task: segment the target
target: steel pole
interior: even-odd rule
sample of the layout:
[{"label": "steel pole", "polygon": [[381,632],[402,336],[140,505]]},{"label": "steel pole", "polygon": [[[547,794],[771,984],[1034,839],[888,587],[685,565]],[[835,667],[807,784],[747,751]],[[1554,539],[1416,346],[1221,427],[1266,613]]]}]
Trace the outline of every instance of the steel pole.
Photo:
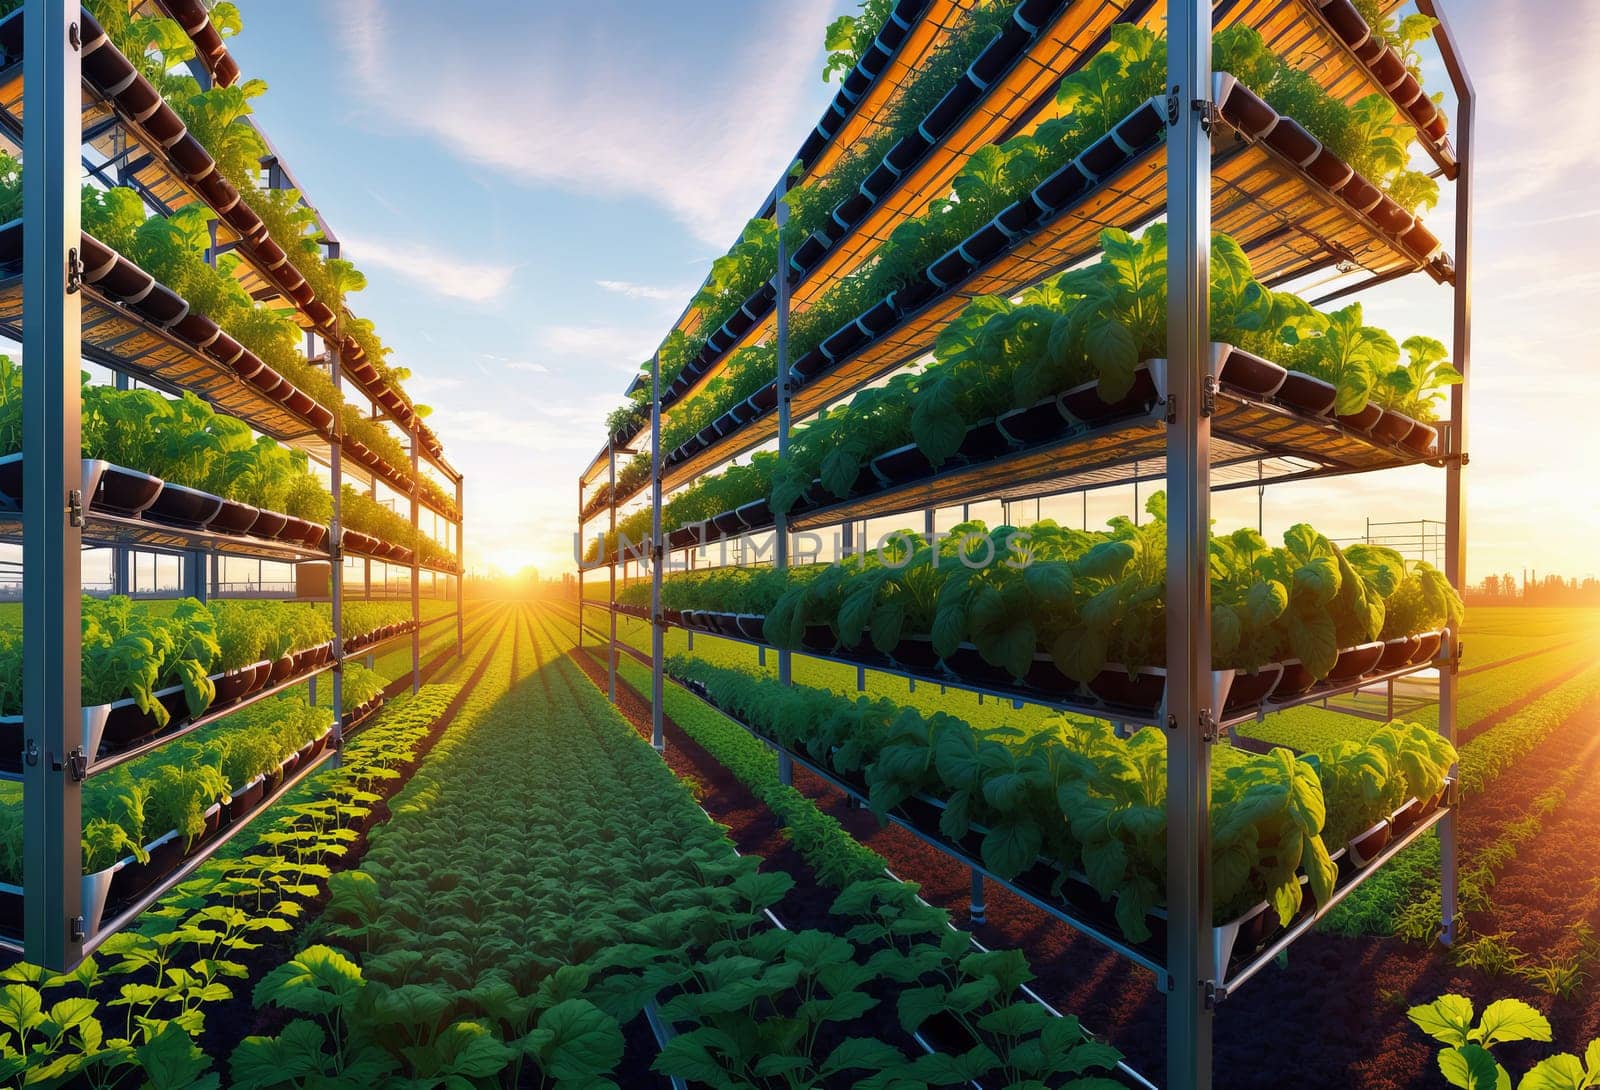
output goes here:
[{"label": "steel pole", "polygon": [[[652,666],[652,746],[660,753],[665,754],[663,714],[664,690],[664,625],[661,607],[663,546],[662,537],[662,486],[660,441],[661,423],[660,356],[659,349],[652,358],[651,461],[652,502],[651,561],[652,592],[651,598]],[[615,655],[614,638],[610,654]]]},{"label": "steel pole", "polygon": [[586,546],[584,540],[584,482],[581,473],[577,483],[578,493],[577,516],[577,614],[578,618],[577,635],[577,648],[581,650],[584,645],[584,587]]},{"label": "steel pole", "polygon": [[[1433,0],[1418,0],[1419,12],[1439,20],[1434,34],[1459,100],[1455,122],[1458,164],[1455,215],[1452,356],[1463,381],[1451,389],[1450,424],[1444,443],[1446,486],[1445,511],[1445,575],[1453,587],[1463,592],[1467,584],[1466,546],[1467,522],[1464,470],[1468,460],[1468,408],[1470,388],[1471,320],[1472,209],[1476,92],[1462,64],[1448,20]],[[1455,940],[1458,905],[1458,809],[1452,806],[1438,825],[1441,861],[1441,941],[1449,945]],[[1455,741],[1459,704],[1458,651],[1460,633],[1452,633],[1451,661],[1440,677],[1439,731],[1447,740]]]},{"label": "steel pole", "polygon": [[[330,595],[334,644],[331,704],[334,717],[335,762],[342,762],[343,730],[343,670],[344,656],[343,613],[342,480],[342,445],[344,441],[343,413],[337,411],[334,415],[334,432],[330,450],[331,493],[332,501],[329,540]],[[336,405],[342,405],[342,312],[335,314],[332,340],[327,345],[329,368]]]},{"label": "steel pole", "polygon": [[1216,736],[1215,709],[1210,707],[1210,604],[1208,567],[1210,422],[1208,401],[1216,386],[1210,373],[1208,284],[1211,225],[1211,0],[1175,0],[1168,7],[1168,82],[1175,119],[1167,143],[1169,420],[1166,445],[1167,529],[1167,851],[1168,943],[1167,1090],[1208,1090],[1211,1084],[1214,981],[1209,818],[1210,748]]},{"label": "steel pole", "polygon": [[[611,703],[615,706],[617,702],[617,670],[618,666],[616,604],[616,566],[614,562],[607,565],[609,577],[609,599],[608,692]],[[608,493],[610,540],[616,541],[616,509],[615,498],[616,480],[615,445],[608,439],[609,489]]]},{"label": "steel pole", "polygon": [[[775,349],[778,422],[777,431],[778,454],[781,461],[787,458],[791,420],[788,342],[790,291],[787,273],[788,260],[784,234],[788,221],[787,193],[789,174],[787,168],[779,181],[774,196],[774,215],[777,228],[776,316]],[[789,568],[789,537],[786,513],[777,513],[774,520],[775,546],[775,566],[781,573]],[[778,681],[786,687],[792,684],[791,651],[781,648],[778,652]],[[788,754],[780,751],[777,757],[779,781],[786,786],[793,782],[793,763]]]},{"label": "steel pole", "polygon": [[75,0],[29,0],[25,28],[24,88],[28,121],[24,133],[24,307],[23,356],[24,484],[28,513],[23,522],[24,605],[23,676],[24,703],[23,836],[24,942],[27,961],[63,971],[81,961],[86,929],[82,906],[81,777],[75,766],[84,763],[81,704],[81,525],[88,498],[83,495],[80,418],[81,296],[79,292],[81,93],[79,6]]},{"label": "steel pole", "polygon": [[456,533],[455,537],[457,570],[455,574],[457,611],[456,610],[457,646],[457,656],[459,660],[464,654],[464,500],[463,479],[459,475],[455,482],[456,514]]},{"label": "steel pole", "polygon": [[420,544],[421,539],[419,494],[420,490],[419,431],[417,420],[414,415],[410,432],[412,477],[410,500],[410,518],[413,534],[413,551],[410,575],[411,604],[413,625],[411,640],[412,675],[411,690],[415,694],[420,687]]}]

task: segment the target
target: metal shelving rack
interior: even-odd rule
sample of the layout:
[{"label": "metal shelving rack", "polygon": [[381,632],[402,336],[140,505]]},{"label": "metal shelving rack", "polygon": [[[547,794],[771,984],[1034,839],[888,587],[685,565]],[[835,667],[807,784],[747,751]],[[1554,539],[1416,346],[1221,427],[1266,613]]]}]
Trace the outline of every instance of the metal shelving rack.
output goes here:
[{"label": "metal shelving rack", "polygon": [[[412,687],[419,685],[421,572],[426,566],[454,599],[458,654],[462,637],[463,476],[443,458],[442,447],[397,392],[378,381],[356,381],[344,372],[343,314],[321,322],[281,292],[253,265],[240,271],[257,299],[282,298],[306,329],[309,359],[319,342],[337,395],[400,430],[410,467],[392,467],[369,453],[347,452],[338,413],[325,429],[257,394],[225,368],[117,301],[82,287],[79,279],[80,187],[85,176],[134,188],[157,215],[203,200],[153,141],[83,79],[81,9],[75,0],[26,0],[22,63],[0,79],[0,139],[20,150],[25,163],[22,273],[0,289],[0,330],[23,344],[23,489],[26,496],[58,498],[0,515],[0,536],[22,541],[24,573],[24,760],[25,898],[23,942],[0,938],[0,948],[55,970],[70,969],[223,845],[244,823],[229,828],[94,934],[86,934],[81,903],[81,793],[84,780],[126,757],[97,762],[83,750],[80,704],[81,550],[96,545],[112,548],[113,589],[127,586],[130,557],[137,551],[181,558],[183,593],[206,601],[224,556],[327,566],[335,639],[331,664],[246,699],[248,703],[297,684],[332,673],[332,708],[341,706],[346,555],[341,546],[341,491],[346,480],[375,494],[380,478],[402,497],[415,530],[426,506],[444,526],[455,561],[453,568],[380,560],[410,569]],[[123,387],[132,378],[172,395],[188,390],[266,435],[300,448],[329,471],[334,511],[324,551],[191,531],[177,531],[90,511],[83,494],[78,371],[84,358],[112,370]],[[454,488],[454,510],[434,506],[420,496],[424,460]],[[274,151],[263,164],[270,187],[298,187]],[[218,240],[211,257],[238,244],[209,207]],[[209,86],[217,56],[190,66],[202,86]],[[336,760],[344,716],[336,716],[328,758]],[[361,582],[364,597],[372,597],[372,562],[367,557]],[[138,748],[142,753],[190,732],[184,728]],[[324,226],[328,257],[338,257],[338,239]],[[311,771],[307,766],[281,788],[285,791]]]},{"label": "metal shelving rack", "polygon": [[[1325,20],[1319,0],[1150,0],[1109,5],[1113,20],[1167,21],[1168,53],[1165,154],[1146,155],[1106,202],[1063,215],[1028,259],[1036,268],[1019,275],[976,273],[943,303],[928,304],[913,334],[841,362],[800,388],[796,409],[806,416],[916,359],[937,329],[974,294],[1012,293],[1093,253],[1093,233],[1107,223],[1131,229],[1165,211],[1168,225],[1168,345],[1163,404],[1145,415],[1104,428],[1109,447],[1087,458],[1081,433],[1018,456],[999,480],[995,462],[933,475],[932,479],[773,521],[775,563],[787,565],[789,535],[795,529],[838,524],[847,548],[864,519],[921,512],[930,531],[936,508],[982,499],[1026,500],[1144,482],[1164,482],[1167,493],[1167,685],[1161,710],[1143,720],[1161,728],[1168,742],[1166,943],[1129,944],[1112,924],[1093,920],[1024,880],[1001,880],[925,822],[890,818],[972,870],[974,915],[981,918],[983,881],[996,881],[1097,942],[1152,971],[1167,1002],[1166,1086],[1174,1090],[1206,1090],[1213,1085],[1211,1043],[1217,1006],[1314,926],[1331,905],[1302,917],[1241,963],[1220,964],[1209,876],[1211,750],[1242,717],[1213,707],[1207,556],[1212,492],[1314,478],[1347,477],[1422,462],[1442,468],[1445,484],[1443,538],[1445,576],[1458,591],[1465,583],[1464,475],[1470,381],[1472,182],[1475,93],[1438,0],[1416,0],[1419,11],[1438,20],[1433,36],[1456,100],[1454,142],[1421,133],[1423,150],[1454,185],[1453,261],[1358,261],[1324,236],[1321,253],[1302,255],[1278,240],[1295,233],[1295,209],[1273,209],[1247,181],[1251,167],[1231,144],[1215,98],[1210,46],[1213,27],[1248,21],[1281,53],[1322,52],[1318,77],[1336,93],[1349,96],[1375,85],[1373,74]],[[1256,225],[1255,245],[1274,249],[1269,277],[1279,283],[1318,269],[1344,282],[1313,301],[1320,304],[1424,269],[1452,293],[1452,360],[1465,378],[1453,390],[1436,457],[1406,457],[1358,443],[1332,426],[1288,449],[1270,433],[1271,406],[1233,403],[1217,386],[1209,334],[1209,249],[1214,222],[1247,235],[1264,207],[1277,213],[1270,225]],[[585,637],[583,572],[605,566],[610,574],[608,657],[613,700],[619,650],[652,667],[655,740],[660,745],[664,618],[659,589],[671,553],[661,527],[662,494],[765,442],[787,443],[792,397],[786,339],[790,278],[779,273],[774,311],[750,326],[737,344],[772,336],[778,355],[776,407],[664,470],[660,450],[662,399],[658,357],[653,363],[650,424],[652,532],[643,558],[652,579],[650,656],[617,640],[616,572],[626,555],[579,565],[579,644]],[[1453,941],[1457,889],[1455,795],[1335,890],[1335,903],[1417,839],[1436,829],[1441,842],[1442,942]],[[615,438],[579,477],[579,526],[607,511],[612,532],[617,527],[616,456],[625,451]],[[858,688],[869,670],[956,686],[1014,702],[1049,703],[1036,695],[840,658],[857,668]],[[1439,730],[1453,741],[1457,715],[1457,647],[1446,647],[1439,665]],[[856,799],[864,789],[804,754],[777,751],[785,780],[796,762]],[[877,216],[846,248],[859,254],[899,222],[893,210]],[[839,256],[800,280],[807,302],[850,263]],[[1006,136],[1035,114],[1012,96],[995,113]],[[608,465],[611,485],[603,509],[585,512],[585,494]],[[1081,30],[1086,11],[1104,19],[1108,5],[1073,4],[1059,18]],[[1050,86],[1087,54],[1060,50]],[[763,207],[782,220],[785,181],[780,181]],[[691,332],[700,318],[689,309],[675,327]],[[942,184],[937,173],[919,179],[931,196]],[[685,396],[715,372],[720,362],[697,374]],[[789,683],[788,651],[780,651],[780,681]],[[1328,458],[1308,460],[1300,455],[1318,445]],[[1335,691],[1324,688],[1305,700],[1323,700]]]}]

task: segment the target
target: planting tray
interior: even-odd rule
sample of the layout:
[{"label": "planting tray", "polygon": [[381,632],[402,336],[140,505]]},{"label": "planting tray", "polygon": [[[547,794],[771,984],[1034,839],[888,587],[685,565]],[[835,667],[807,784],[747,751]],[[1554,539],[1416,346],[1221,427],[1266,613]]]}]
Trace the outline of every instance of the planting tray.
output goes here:
[{"label": "planting tray", "polygon": [[[832,629],[826,625],[809,626],[799,653],[909,678],[986,694],[1003,699],[1132,724],[1153,725],[1162,722],[1166,677],[1164,669],[1147,667],[1135,671],[1110,663],[1085,687],[1062,675],[1045,654],[1036,656],[1035,666],[1021,681],[986,662],[972,645],[966,643],[949,659],[939,660],[925,638],[907,638],[887,657],[876,652],[866,634],[858,648],[841,647]],[[1383,643],[1343,650],[1330,678],[1301,686],[1293,680],[1297,661],[1267,664],[1253,674],[1232,670],[1213,671],[1212,707],[1223,709],[1217,720],[1224,728],[1248,721],[1268,711],[1301,705],[1441,666],[1440,648],[1449,648],[1448,634],[1430,633],[1420,639],[1408,662],[1385,668],[1382,664]],[[687,609],[676,619],[666,618],[667,624],[776,650],[761,637],[763,617]]]}]

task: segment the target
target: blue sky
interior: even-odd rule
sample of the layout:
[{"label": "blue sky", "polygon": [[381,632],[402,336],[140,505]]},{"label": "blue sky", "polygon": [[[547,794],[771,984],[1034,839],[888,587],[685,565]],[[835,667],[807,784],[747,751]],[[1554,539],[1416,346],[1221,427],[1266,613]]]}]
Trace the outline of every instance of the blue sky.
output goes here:
[{"label": "blue sky", "polygon": [[[245,73],[272,85],[256,105],[259,119],[371,284],[354,302],[416,373],[409,388],[430,405],[451,459],[468,474],[468,562],[560,571],[569,559],[578,472],[603,441],[602,419],[705,272],[753,210],[832,93],[820,80],[822,30],[851,0],[698,0],[674,3],[480,0],[454,6],[411,0],[241,0],[245,32],[231,43]],[[1600,432],[1578,415],[1600,395],[1600,370],[1588,319],[1600,280],[1591,256],[1600,244],[1600,143],[1580,121],[1586,76],[1600,66],[1600,10],[1572,0],[1516,6],[1459,0],[1447,5],[1480,92],[1474,416],[1471,466],[1472,576],[1525,566],[1598,575]],[[1418,470],[1350,483],[1296,485],[1268,493],[1267,528],[1308,517],[1335,536],[1361,532],[1365,519],[1437,517],[1442,476]],[[1421,281],[1370,294],[1368,314],[1397,333],[1449,333],[1446,293]],[[1217,504],[1224,525],[1254,521],[1254,496],[1232,495]],[[1428,217],[1444,237],[1448,206]]]}]

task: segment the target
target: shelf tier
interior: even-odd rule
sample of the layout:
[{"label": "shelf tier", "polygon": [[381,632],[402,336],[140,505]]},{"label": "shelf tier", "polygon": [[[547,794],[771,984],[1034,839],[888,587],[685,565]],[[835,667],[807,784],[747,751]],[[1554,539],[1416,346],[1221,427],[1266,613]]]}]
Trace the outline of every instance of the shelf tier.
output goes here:
[{"label": "shelf tier", "polygon": [[[1022,81],[1030,63],[1046,63],[1052,35],[1042,36],[1006,78],[988,91],[966,123],[951,134],[952,141],[981,114],[993,110],[996,122],[964,149],[941,143],[923,163],[896,181],[896,187],[820,259],[792,288],[791,307],[800,311],[887,239],[896,227],[948,191],[949,183],[969,155],[984,144],[1028,132],[1055,113],[1054,90],[1057,80],[1105,41],[1102,33],[1084,39],[1075,32],[1075,20],[1088,20],[1080,25],[1084,31],[1129,19],[1158,31],[1164,26],[1165,4],[1139,0],[1101,5],[1091,12],[1088,2],[1070,3],[1050,30],[1071,39],[1058,42],[1053,62],[1061,66],[1047,71],[1042,92],[1032,95],[1021,109],[1004,97],[1007,88]],[[1269,48],[1308,70],[1330,95],[1346,103],[1375,92],[1396,99],[1329,22],[1329,12],[1343,4],[1358,24],[1365,25],[1347,0],[1328,0],[1328,7],[1316,0],[1234,0],[1218,5],[1217,28],[1240,22],[1260,30]],[[664,400],[664,406],[691,395],[718,372],[737,345],[758,343],[774,333],[775,315],[769,312],[749,329],[678,397]],[[1420,124],[1416,131],[1447,174],[1454,175],[1455,159],[1447,140],[1433,138]]]},{"label": "shelf tier", "polygon": [[[1159,145],[1102,182],[1071,207],[1061,211],[936,298],[792,391],[791,418],[799,421],[930,352],[940,332],[976,297],[992,294],[1011,296],[1098,252],[1098,234],[1107,227],[1132,229],[1151,222],[1165,212],[1165,148]],[[1445,278],[1447,261],[1425,262],[1363,214],[1344,203],[1317,180],[1264,143],[1253,141],[1225,122],[1217,126],[1213,190],[1214,230],[1231,234],[1242,244],[1262,282],[1280,282],[1331,267],[1361,267],[1377,277],[1428,269]],[[668,492],[700,478],[716,466],[775,438],[779,414],[770,410],[690,457],[663,467],[663,485]]]},{"label": "shelf tier", "polygon": [[[911,800],[935,819],[926,824],[901,811],[889,811],[886,819],[968,869],[1036,906],[1059,922],[1156,974],[1164,991],[1167,975],[1165,945],[1159,934],[1141,943],[1132,943],[1122,935],[1110,913],[1091,914],[1051,892],[1047,883],[1027,880],[1041,872],[1053,874],[1043,863],[1020,876],[1006,879],[995,874],[978,855],[946,839],[937,828],[938,803],[930,800]],[[1426,835],[1451,812],[1451,807],[1441,805],[1400,837],[1395,839],[1364,868],[1342,872],[1328,903],[1302,915],[1258,950],[1234,962],[1219,965],[1218,1000],[1235,992],[1330,913],[1336,905],[1400,853]],[[847,796],[870,807],[870,799],[863,786],[833,772],[807,752],[793,750],[764,735],[693,690],[679,686],[761,742]],[[648,657],[633,655],[648,664]]]},{"label": "shelf tier", "polygon": [[[288,309],[299,324],[332,339],[335,313],[317,298],[250,208],[247,193],[219,204],[233,189],[229,184],[220,193],[203,182],[214,175],[215,164],[202,148],[196,159],[205,169],[185,172],[174,160],[170,149],[150,133],[149,124],[171,112],[164,103],[143,122],[124,104],[130,89],[109,95],[85,73],[82,128],[85,146],[93,148],[102,162],[85,164],[103,184],[129,184],[165,215],[193,204],[204,204],[217,222],[217,250],[234,252],[242,259],[235,271],[242,287],[257,301]],[[0,21],[0,43],[4,43],[5,67],[0,70],[0,129],[20,151],[24,106],[21,31],[24,8]],[[386,414],[403,431],[410,432],[410,412],[393,401],[398,392],[379,380],[364,382],[351,375],[351,385]],[[426,457],[453,479],[457,473],[442,457],[442,447],[427,425],[416,420]],[[93,39],[100,31],[88,11],[83,12],[85,38]],[[150,86],[143,76],[134,76],[133,93]],[[114,45],[108,41],[95,49],[120,58]]]},{"label": "shelf tier", "polygon": [[[970,679],[935,667],[925,670],[913,669],[874,653],[869,657],[856,657],[840,650],[826,651],[803,648],[792,649],[792,653],[862,670],[960,690],[1010,702],[1015,706],[1031,705],[1065,713],[1138,726],[1162,726],[1165,718],[1160,709],[1138,709],[1106,704],[1089,699],[1067,697],[1018,682],[995,683]],[[1322,682],[1305,692],[1280,701],[1272,700],[1227,712],[1216,717],[1221,730],[1257,720],[1267,714],[1313,704],[1373,686],[1447,666],[1449,650],[1445,647],[1436,658],[1389,670],[1374,672],[1346,682]],[[663,624],[695,635],[745,644],[774,654],[784,650],[766,642],[663,620]],[[584,603],[639,620],[648,620],[630,607],[617,607],[601,600]]]},{"label": "shelf tier", "polygon": [[[206,354],[197,346],[124,304],[92,283],[82,287],[82,349],[84,357],[174,396],[190,391],[224,414],[240,420],[261,433],[311,454],[327,465],[331,458],[331,435],[325,427],[288,407],[285,399],[269,396],[242,378],[236,369]],[[11,263],[0,277],[0,333],[20,343],[23,333],[23,280],[19,264]],[[346,471],[355,468],[365,484],[376,478],[408,496],[412,485],[408,472],[392,466],[370,450],[360,452],[345,446]],[[455,523],[459,517],[419,496],[419,504]],[[310,395],[294,389],[293,397],[315,405]],[[3,231],[21,233],[15,221]]]},{"label": "shelf tier", "polygon": [[[793,531],[952,506],[973,499],[1014,501],[1165,479],[1166,420],[1164,407],[1158,402],[1114,421],[1092,424],[1059,423],[1057,433],[991,459],[958,464],[831,503],[790,511],[788,522]],[[1249,396],[1227,385],[1219,388],[1212,422],[1211,485],[1216,491],[1437,462],[1399,445],[1387,445],[1327,417],[1314,417],[1272,399]],[[709,523],[698,534],[702,544],[772,529],[771,517],[724,531]],[[668,537],[670,548],[686,547]]]}]

